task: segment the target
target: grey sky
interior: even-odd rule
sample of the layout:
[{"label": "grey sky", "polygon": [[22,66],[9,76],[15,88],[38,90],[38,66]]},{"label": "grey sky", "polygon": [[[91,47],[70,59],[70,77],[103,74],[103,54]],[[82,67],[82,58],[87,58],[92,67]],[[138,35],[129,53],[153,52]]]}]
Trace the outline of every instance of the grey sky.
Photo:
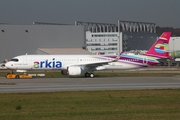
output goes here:
[{"label": "grey sky", "polygon": [[179,15],[180,7],[180,0],[0,0],[0,23],[21,24],[31,24],[35,21],[40,22],[47,22],[67,24],[74,24],[74,21],[99,22],[97,23],[113,23],[117,24],[117,20],[133,21],[144,22],[149,22],[156,23],[157,26],[165,27],[169,27],[180,28],[180,13]]}]

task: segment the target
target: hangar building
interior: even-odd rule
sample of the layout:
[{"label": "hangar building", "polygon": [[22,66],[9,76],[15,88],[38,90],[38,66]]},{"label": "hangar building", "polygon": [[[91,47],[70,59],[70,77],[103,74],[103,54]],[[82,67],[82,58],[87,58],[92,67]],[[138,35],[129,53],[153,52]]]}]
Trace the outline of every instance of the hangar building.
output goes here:
[{"label": "hangar building", "polygon": [[172,53],[174,51],[179,51],[180,49],[180,37],[172,37],[171,36],[169,45],[169,49]]},{"label": "hangar building", "polygon": [[121,52],[124,52],[132,50],[148,50],[153,44],[157,39],[155,23],[138,22],[130,21],[118,21],[118,25],[114,24],[103,23],[99,23],[83,22],[78,21],[74,24],[79,25],[84,25],[86,30],[86,49],[91,52],[95,54],[99,53],[104,54],[117,54]]},{"label": "hangar building", "polygon": [[43,53],[41,50],[44,48],[84,48],[85,44],[85,35],[84,26],[71,25],[53,24],[47,24],[35,23],[32,25],[14,25],[0,24],[0,42],[1,40],[0,47],[0,61],[4,61],[6,59],[10,59],[15,56],[25,54],[34,54]]}]

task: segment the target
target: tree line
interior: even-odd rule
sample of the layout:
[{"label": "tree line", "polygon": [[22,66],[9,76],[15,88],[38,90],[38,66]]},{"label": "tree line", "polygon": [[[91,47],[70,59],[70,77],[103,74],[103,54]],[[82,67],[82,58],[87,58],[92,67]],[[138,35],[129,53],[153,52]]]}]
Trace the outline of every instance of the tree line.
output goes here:
[{"label": "tree line", "polygon": [[180,28],[166,27],[162,27],[156,26],[156,32],[159,37],[163,32],[169,31],[167,32],[172,32],[172,36],[171,34],[172,37],[179,36],[180,36]]}]

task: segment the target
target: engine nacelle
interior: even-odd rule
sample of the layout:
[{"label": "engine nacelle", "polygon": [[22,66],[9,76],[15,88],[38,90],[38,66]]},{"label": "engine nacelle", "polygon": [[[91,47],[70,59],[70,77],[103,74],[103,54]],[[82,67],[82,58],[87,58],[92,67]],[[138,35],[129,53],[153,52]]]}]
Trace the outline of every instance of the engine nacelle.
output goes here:
[{"label": "engine nacelle", "polygon": [[68,74],[71,75],[81,75],[82,73],[82,68],[77,66],[70,66],[72,67],[68,67]]}]

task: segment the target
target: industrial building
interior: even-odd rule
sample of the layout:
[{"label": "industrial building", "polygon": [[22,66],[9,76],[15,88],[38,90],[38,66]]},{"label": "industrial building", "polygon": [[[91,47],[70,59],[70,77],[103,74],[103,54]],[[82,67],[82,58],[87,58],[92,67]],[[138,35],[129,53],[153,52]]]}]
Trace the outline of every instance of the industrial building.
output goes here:
[{"label": "industrial building", "polygon": [[156,31],[155,26],[156,28],[155,23],[136,22],[130,21],[118,21],[118,24],[97,23],[85,22],[81,22],[77,21],[76,24],[77,25],[84,25],[86,30],[86,49],[91,52],[95,54],[99,53],[104,54],[117,54],[121,52],[124,52],[132,50],[148,50],[157,39]]},{"label": "industrial building", "polygon": [[180,37],[171,37],[170,40],[169,50],[172,52],[175,51],[180,51]]},{"label": "industrial building", "polygon": [[[95,54],[99,53],[104,54],[117,54],[120,52],[124,52],[132,50],[148,50],[157,39],[156,31],[156,27],[155,23],[138,22],[128,21],[118,21],[118,24],[100,23],[84,22],[76,21],[74,25],[65,24],[47,23],[33,22],[33,25],[18,25],[4,24],[0,24],[0,42],[1,40],[0,49],[0,54],[1,56],[0,61],[4,61],[6,59],[10,59],[15,56],[23,54]],[[173,50],[176,47],[175,42],[179,42],[174,40],[174,45]]]},{"label": "industrial building", "polygon": [[0,42],[1,40],[0,49],[0,61],[4,61],[6,59],[10,59],[15,56],[25,54],[36,54],[43,53],[45,52],[41,51],[42,49],[47,48],[84,48],[85,44],[85,35],[84,26],[71,25],[53,24],[45,24],[37,23],[33,22],[35,23],[31,25],[18,25],[0,24]]}]

